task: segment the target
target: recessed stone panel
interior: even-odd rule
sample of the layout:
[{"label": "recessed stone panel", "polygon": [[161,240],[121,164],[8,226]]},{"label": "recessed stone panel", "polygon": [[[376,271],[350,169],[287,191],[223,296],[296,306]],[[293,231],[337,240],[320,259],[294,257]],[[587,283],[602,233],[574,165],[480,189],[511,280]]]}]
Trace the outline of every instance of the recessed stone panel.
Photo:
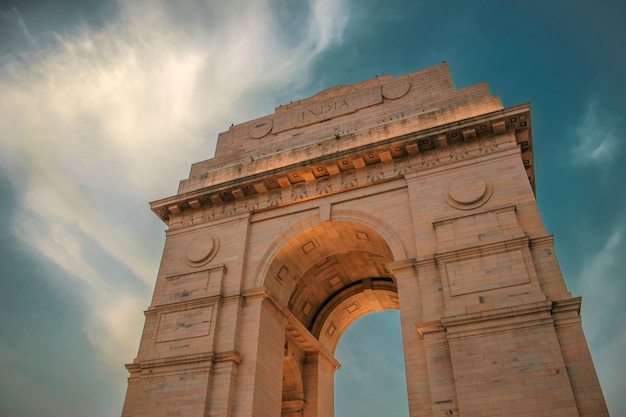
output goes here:
[{"label": "recessed stone panel", "polygon": [[345,311],[349,314],[351,314],[360,309],[360,305],[359,303],[355,301],[355,302],[345,307]]},{"label": "recessed stone panel", "polygon": [[335,287],[339,286],[342,282],[342,281],[339,275],[333,275],[328,279],[328,283],[329,283],[331,287]]},{"label": "recessed stone panel", "polygon": [[301,247],[302,251],[306,254],[308,254],[312,251],[317,248],[317,247],[316,243],[312,240],[311,240],[307,242]]},{"label": "recessed stone panel", "polygon": [[224,274],[226,270],[223,264],[209,269],[171,277],[167,277],[165,289],[163,293],[163,297],[159,297],[157,304],[164,304],[191,300],[204,297],[217,296],[222,293],[222,283]]},{"label": "recessed stone panel", "polygon": [[312,304],[308,301],[306,301],[302,309],[302,313],[306,316],[309,314],[312,308]]},{"label": "recessed stone panel", "polygon": [[289,269],[286,265],[282,265],[277,274],[277,279],[281,281],[287,278],[289,274]]},{"label": "recessed stone panel", "polygon": [[507,287],[529,283],[530,280],[523,256],[522,251],[517,250],[481,256],[476,258],[447,263],[446,268],[450,289],[451,296],[455,296]]},{"label": "recessed stone panel", "polygon": [[184,311],[166,313],[161,316],[159,326],[157,337],[157,343],[200,337],[209,335],[211,326],[213,306]]}]

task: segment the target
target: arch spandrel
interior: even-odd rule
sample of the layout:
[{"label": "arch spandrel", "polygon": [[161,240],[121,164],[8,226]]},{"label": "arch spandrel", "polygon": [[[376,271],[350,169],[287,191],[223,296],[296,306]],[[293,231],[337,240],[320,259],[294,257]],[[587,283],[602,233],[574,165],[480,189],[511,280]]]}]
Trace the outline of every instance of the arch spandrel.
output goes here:
[{"label": "arch spandrel", "polygon": [[313,215],[297,222],[279,235],[273,241],[265,252],[258,264],[250,286],[244,286],[250,288],[258,288],[266,286],[266,281],[269,276],[277,276],[271,273],[270,268],[273,261],[281,250],[292,240],[301,233],[320,224],[320,219],[319,215]]},{"label": "arch spandrel", "polygon": [[399,261],[407,258],[406,250],[402,242],[396,233],[389,224],[383,221],[379,218],[373,215],[361,211],[351,210],[335,210],[332,214],[332,221],[352,221],[366,226],[376,231],[387,244],[392,254],[394,261]]}]

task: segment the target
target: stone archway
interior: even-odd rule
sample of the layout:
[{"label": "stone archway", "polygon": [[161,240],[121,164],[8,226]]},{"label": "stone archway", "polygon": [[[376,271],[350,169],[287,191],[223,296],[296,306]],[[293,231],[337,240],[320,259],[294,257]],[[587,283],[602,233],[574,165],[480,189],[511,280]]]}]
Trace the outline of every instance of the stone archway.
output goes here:
[{"label": "stone archway", "polygon": [[[342,334],[354,321],[372,312],[399,308],[397,288],[394,278],[386,265],[394,261],[393,254],[385,240],[378,232],[369,226],[350,220],[321,222],[292,236],[274,255],[267,269],[264,286],[277,295],[276,302],[284,309],[288,311],[291,318],[298,321],[298,327],[306,329],[308,338],[313,337],[319,344],[319,349],[309,349],[310,342],[301,342],[302,332],[295,331],[293,322],[287,325],[283,363],[282,415],[315,415],[307,407],[307,402],[324,408],[324,416],[334,407],[333,397],[328,397],[332,390],[326,389],[326,398],[317,398],[319,393],[304,388],[323,385],[327,388],[334,386],[333,374],[338,365],[332,361],[324,361],[325,369],[307,373],[307,367],[312,357],[315,364],[320,352],[331,357]],[[303,380],[303,374],[310,378],[306,385]]]},{"label": "stone archway", "polygon": [[313,97],[276,108],[274,114],[236,125],[220,135],[214,158],[193,164],[188,178],[180,183],[177,195],[151,203],[154,213],[169,226],[163,257],[136,360],[126,366],[130,373],[123,417],[166,417],[179,415],[203,417],[333,417],[333,374],[339,365],[332,355],[338,339],[349,323],[371,310],[400,308],[410,417],[469,415],[492,417],[504,415],[604,416],[606,408],[580,324],[579,301],[568,292],[554,255],[553,240],[542,225],[534,195],[533,142],[529,104],[505,108],[484,83],[456,90],[446,63],[435,67],[398,77],[383,76],[357,84],[328,89]]}]

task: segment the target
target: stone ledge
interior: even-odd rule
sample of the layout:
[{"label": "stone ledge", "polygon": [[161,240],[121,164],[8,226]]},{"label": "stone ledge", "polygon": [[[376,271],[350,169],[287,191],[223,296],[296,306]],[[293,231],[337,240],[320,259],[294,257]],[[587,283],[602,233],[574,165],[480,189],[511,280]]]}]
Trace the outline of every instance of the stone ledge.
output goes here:
[{"label": "stone ledge", "polygon": [[210,364],[222,362],[233,362],[238,365],[243,359],[243,355],[237,351],[229,351],[225,352],[212,352],[198,353],[165,358],[152,359],[140,361],[136,360],[132,363],[124,365],[132,374],[143,370],[171,366],[190,364],[194,364],[207,363],[209,367]]},{"label": "stone ledge", "polygon": [[486,334],[517,330],[534,327],[549,325],[554,325],[554,320],[552,316],[552,302],[548,301],[544,301],[524,305],[502,308],[476,313],[472,313],[449,317],[445,317],[441,319],[441,323],[445,328],[447,333],[448,339],[482,336]]},{"label": "stone ledge", "polygon": [[[253,160],[246,163],[223,167],[216,170],[223,179],[212,182],[198,190],[184,192],[172,197],[152,202],[150,207],[163,221],[169,224],[170,217],[180,215],[184,212],[205,207],[220,207],[229,203],[242,205],[247,209],[256,209],[255,204],[247,204],[246,199],[252,196],[259,196],[297,186],[304,187],[341,175],[348,175],[362,168],[373,169],[376,165],[379,172],[370,174],[369,182],[397,178],[412,170],[419,170],[457,160],[448,151],[439,158],[436,153],[451,147],[456,148],[509,133],[515,135],[517,145],[521,147],[523,152],[530,152],[530,126],[525,127],[523,131],[518,131],[510,120],[517,120],[520,115],[529,115],[530,107],[526,104],[451,123],[406,134],[394,135],[390,138],[353,147],[345,150],[324,154],[322,142],[283,152],[289,153],[288,160],[295,161],[274,168],[265,160]],[[534,189],[532,158],[522,154],[523,161],[531,161],[525,166]],[[385,173],[387,165],[405,160],[406,168],[398,167],[391,172]],[[293,202],[300,200],[302,196],[312,197],[306,193],[291,193]],[[498,133],[500,124],[508,125],[502,133]],[[485,147],[486,152],[500,150],[495,144],[493,149]],[[327,194],[323,189],[316,191],[315,196]],[[339,139],[356,141],[351,135]],[[420,154],[420,164],[411,163]],[[344,182],[339,190],[351,187]],[[473,135],[465,134],[470,130],[475,131]],[[483,154],[471,155],[468,149],[467,156],[478,156]],[[337,141],[335,137],[325,141]],[[380,136],[390,136],[381,132]],[[237,209],[233,207],[233,215]]]}]

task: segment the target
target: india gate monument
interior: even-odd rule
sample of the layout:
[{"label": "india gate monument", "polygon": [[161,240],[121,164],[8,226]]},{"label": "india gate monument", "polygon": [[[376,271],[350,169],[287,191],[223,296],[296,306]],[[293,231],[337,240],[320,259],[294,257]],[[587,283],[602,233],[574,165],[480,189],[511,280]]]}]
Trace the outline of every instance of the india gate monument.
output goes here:
[{"label": "india gate monument", "polygon": [[553,237],[546,232],[536,204],[530,104],[505,108],[485,83],[457,89],[446,63],[398,77],[384,76],[355,84],[330,88],[312,97],[278,107],[270,115],[233,126],[219,135],[214,158],[192,164],[189,177],[181,181],[176,195],[150,203],[153,211],[167,226],[165,246],[152,300],[145,314],[145,325],[136,357],[130,365],[123,417],[332,417],[334,413],[334,375],[340,366],[333,354],[344,331],[364,314],[399,309],[410,417],[608,416],[607,409],[581,325],[580,300],[568,292],[554,252]]}]

